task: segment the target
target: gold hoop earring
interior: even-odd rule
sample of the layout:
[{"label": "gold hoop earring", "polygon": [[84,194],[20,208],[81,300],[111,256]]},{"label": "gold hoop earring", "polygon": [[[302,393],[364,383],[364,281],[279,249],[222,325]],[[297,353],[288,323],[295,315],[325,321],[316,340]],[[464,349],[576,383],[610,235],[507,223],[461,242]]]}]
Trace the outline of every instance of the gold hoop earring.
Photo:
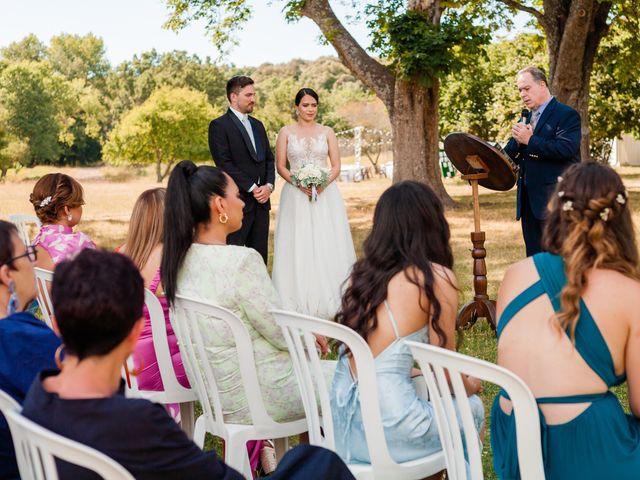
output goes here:
[{"label": "gold hoop earring", "polygon": [[62,370],[63,365],[61,357],[65,349],[65,345],[61,344],[56,350],[54,355],[54,359],[56,366],[59,370]]},{"label": "gold hoop earring", "polygon": [[129,369],[127,361],[125,361],[123,366],[125,373],[126,381],[128,388],[132,388],[130,376],[137,377],[144,369],[144,364],[142,356],[138,355],[135,352],[132,354],[133,358],[133,365],[134,365],[133,369]]},{"label": "gold hoop earring", "polygon": [[129,372],[132,376],[137,377],[144,369],[144,364],[143,357],[140,355],[134,352],[132,356],[133,356],[133,363],[134,367]]},{"label": "gold hoop earring", "polygon": [[219,217],[219,221],[221,224],[225,224],[227,223],[229,218],[227,214],[224,212],[222,213],[220,213],[218,219]]}]

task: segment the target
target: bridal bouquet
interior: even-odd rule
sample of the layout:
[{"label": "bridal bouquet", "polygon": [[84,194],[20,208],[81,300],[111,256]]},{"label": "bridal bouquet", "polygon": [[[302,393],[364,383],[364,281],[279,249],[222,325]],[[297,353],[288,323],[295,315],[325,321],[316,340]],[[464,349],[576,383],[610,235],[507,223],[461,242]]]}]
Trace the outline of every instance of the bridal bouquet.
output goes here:
[{"label": "bridal bouquet", "polygon": [[317,201],[318,196],[317,189],[327,183],[329,176],[329,170],[312,164],[306,164],[292,174],[291,178],[292,182],[295,186],[301,186],[312,189],[312,194],[308,201]]}]

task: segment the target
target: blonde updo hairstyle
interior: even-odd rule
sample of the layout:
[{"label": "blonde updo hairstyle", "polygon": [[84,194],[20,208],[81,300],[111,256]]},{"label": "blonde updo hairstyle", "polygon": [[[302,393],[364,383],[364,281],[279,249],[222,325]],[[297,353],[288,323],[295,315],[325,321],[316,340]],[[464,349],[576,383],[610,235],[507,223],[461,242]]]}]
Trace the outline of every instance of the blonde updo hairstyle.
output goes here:
[{"label": "blonde updo hairstyle", "polygon": [[30,201],[33,205],[37,216],[43,224],[53,224],[57,223],[60,212],[64,207],[73,208],[78,207],[84,204],[83,195],[83,189],[80,183],[68,175],[61,173],[46,174],[38,180],[30,196]]},{"label": "blonde updo hairstyle", "polygon": [[568,168],[559,180],[550,201],[542,242],[543,249],[560,256],[564,259],[567,282],[561,292],[561,309],[555,317],[562,329],[568,329],[573,340],[580,311],[580,299],[587,285],[586,273],[591,268],[611,269],[630,277],[640,280],[637,245],[626,192],[620,176],[609,166],[592,162],[581,162]]}]

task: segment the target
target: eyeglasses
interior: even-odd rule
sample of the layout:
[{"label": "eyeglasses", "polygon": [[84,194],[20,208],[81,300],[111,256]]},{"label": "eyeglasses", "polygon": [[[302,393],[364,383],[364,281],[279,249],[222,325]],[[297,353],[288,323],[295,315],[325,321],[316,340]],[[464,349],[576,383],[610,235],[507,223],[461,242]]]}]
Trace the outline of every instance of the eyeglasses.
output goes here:
[{"label": "eyeglasses", "polygon": [[35,246],[34,245],[30,245],[26,247],[25,253],[22,254],[9,259],[5,264],[8,265],[12,264],[15,261],[21,258],[26,257],[28,258],[30,262],[34,263],[37,259],[37,251]]}]

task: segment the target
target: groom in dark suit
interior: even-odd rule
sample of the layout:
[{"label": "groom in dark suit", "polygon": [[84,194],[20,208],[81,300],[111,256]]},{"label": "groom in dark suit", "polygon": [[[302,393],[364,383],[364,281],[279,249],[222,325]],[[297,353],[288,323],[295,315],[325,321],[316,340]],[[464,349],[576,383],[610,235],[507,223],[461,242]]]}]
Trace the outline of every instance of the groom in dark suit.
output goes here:
[{"label": "groom in dark suit", "polygon": [[275,176],[275,164],[265,129],[262,123],[249,115],[253,110],[256,98],[253,80],[246,76],[235,76],[227,82],[226,91],[230,106],[225,114],[211,121],[208,134],[209,146],[215,164],[233,178],[241,193],[245,206],[243,210],[243,220],[241,229],[228,237],[228,244],[245,245],[258,251],[267,264],[268,247],[270,196],[274,188]]},{"label": "groom in dark suit", "polygon": [[541,241],[543,225],[548,201],[558,178],[569,165],[580,161],[581,120],[579,114],[572,108],[557,101],[550,93],[545,73],[537,67],[527,67],[517,74],[517,86],[524,104],[532,111],[526,114],[512,129],[512,138],[505,147],[506,153],[520,166],[518,182],[516,219],[520,219],[525,243],[527,256],[531,256],[541,251]]}]

